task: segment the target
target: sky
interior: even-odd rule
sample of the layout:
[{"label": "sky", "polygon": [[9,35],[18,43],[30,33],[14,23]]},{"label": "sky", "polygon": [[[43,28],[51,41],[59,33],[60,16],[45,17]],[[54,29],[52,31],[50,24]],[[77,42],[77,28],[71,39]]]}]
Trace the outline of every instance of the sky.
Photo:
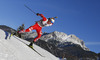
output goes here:
[{"label": "sky", "polygon": [[26,5],[32,9],[35,13],[39,13],[44,15],[45,17],[50,18],[48,17],[53,17],[58,16],[58,17],[55,22],[53,26],[49,27],[44,27],[42,30],[42,32],[47,32],[49,33],[55,31],[63,32],[67,34],[68,35],[73,34],[77,36],[79,38],[85,42],[86,47],[87,47],[92,51],[98,53],[100,53],[100,47],[99,49],[100,43],[100,26],[99,28],[100,24],[100,0],[0,0],[0,25],[6,25],[15,29],[17,29],[21,24],[25,24],[25,27],[26,29],[31,26],[35,24],[35,21],[38,21],[42,18],[38,16],[26,8],[24,5]]}]

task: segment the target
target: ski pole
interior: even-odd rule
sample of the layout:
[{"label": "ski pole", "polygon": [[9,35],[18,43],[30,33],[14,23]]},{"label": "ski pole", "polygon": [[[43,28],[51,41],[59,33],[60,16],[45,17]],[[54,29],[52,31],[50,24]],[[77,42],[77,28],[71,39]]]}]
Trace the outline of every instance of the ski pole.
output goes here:
[{"label": "ski pole", "polygon": [[26,5],[24,5],[25,7],[35,14],[36,14],[33,10]]}]

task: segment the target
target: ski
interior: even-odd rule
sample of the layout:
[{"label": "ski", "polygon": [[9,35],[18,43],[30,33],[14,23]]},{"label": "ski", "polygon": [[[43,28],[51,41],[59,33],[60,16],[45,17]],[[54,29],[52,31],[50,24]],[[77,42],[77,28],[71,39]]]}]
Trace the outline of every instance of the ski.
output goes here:
[{"label": "ski", "polygon": [[33,48],[29,47],[29,45],[19,39],[15,37],[13,37],[19,40],[20,41],[33,50],[42,57],[46,57],[44,56],[38,52],[38,51]]},{"label": "ski", "polygon": [[40,56],[44,57],[46,57],[42,55],[34,49],[33,48],[34,51],[40,55]]},{"label": "ski", "polygon": [[38,52],[38,51],[33,48],[29,47],[30,46],[26,44],[27,46],[33,50],[42,57],[46,57],[44,56]]}]

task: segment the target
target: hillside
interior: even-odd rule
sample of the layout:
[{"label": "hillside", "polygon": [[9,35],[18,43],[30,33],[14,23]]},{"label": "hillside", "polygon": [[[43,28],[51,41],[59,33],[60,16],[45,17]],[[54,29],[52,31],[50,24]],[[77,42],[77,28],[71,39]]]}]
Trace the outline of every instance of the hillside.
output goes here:
[{"label": "hillside", "polygon": [[[34,49],[35,49],[45,57],[43,57],[41,56],[33,50],[26,45],[27,43],[28,44],[30,43],[26,41],[15,36],[11,36],[11,37],[9,40],[10,34],[9,33],[7,34],[8,33],[0,29],[0,60],[57,60],[59,59],[47,51],[34,44]],[[7,39],[4,38],[7,37]],[[24,44],[25,42],[26,44]]]}]

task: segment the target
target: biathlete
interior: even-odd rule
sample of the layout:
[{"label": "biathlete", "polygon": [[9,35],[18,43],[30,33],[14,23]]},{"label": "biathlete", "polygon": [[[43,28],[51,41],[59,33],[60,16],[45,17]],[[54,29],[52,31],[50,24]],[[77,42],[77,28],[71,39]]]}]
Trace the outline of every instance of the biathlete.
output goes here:
[{"label": "biathlete", "polygon": [[42,28],[48,26],[52,26],[54,24],[55,20],[54,18],[58,18],[56,17],[52,18],[54,17],[50,18],[47,18],[43,16],[45,15],[37,13],[37,14],[35,15],[40,16],[43,18],[41,20],[36,22],[35,25],[31,26],[27,29],[25,30],[21,30],[19,33],[29,32],[33,30],[36,30],[37,33],[37,37],[28,45],[32,48],[34,47],[32,46],[34,42],[35,42],[41,37],[42,33]]}]

